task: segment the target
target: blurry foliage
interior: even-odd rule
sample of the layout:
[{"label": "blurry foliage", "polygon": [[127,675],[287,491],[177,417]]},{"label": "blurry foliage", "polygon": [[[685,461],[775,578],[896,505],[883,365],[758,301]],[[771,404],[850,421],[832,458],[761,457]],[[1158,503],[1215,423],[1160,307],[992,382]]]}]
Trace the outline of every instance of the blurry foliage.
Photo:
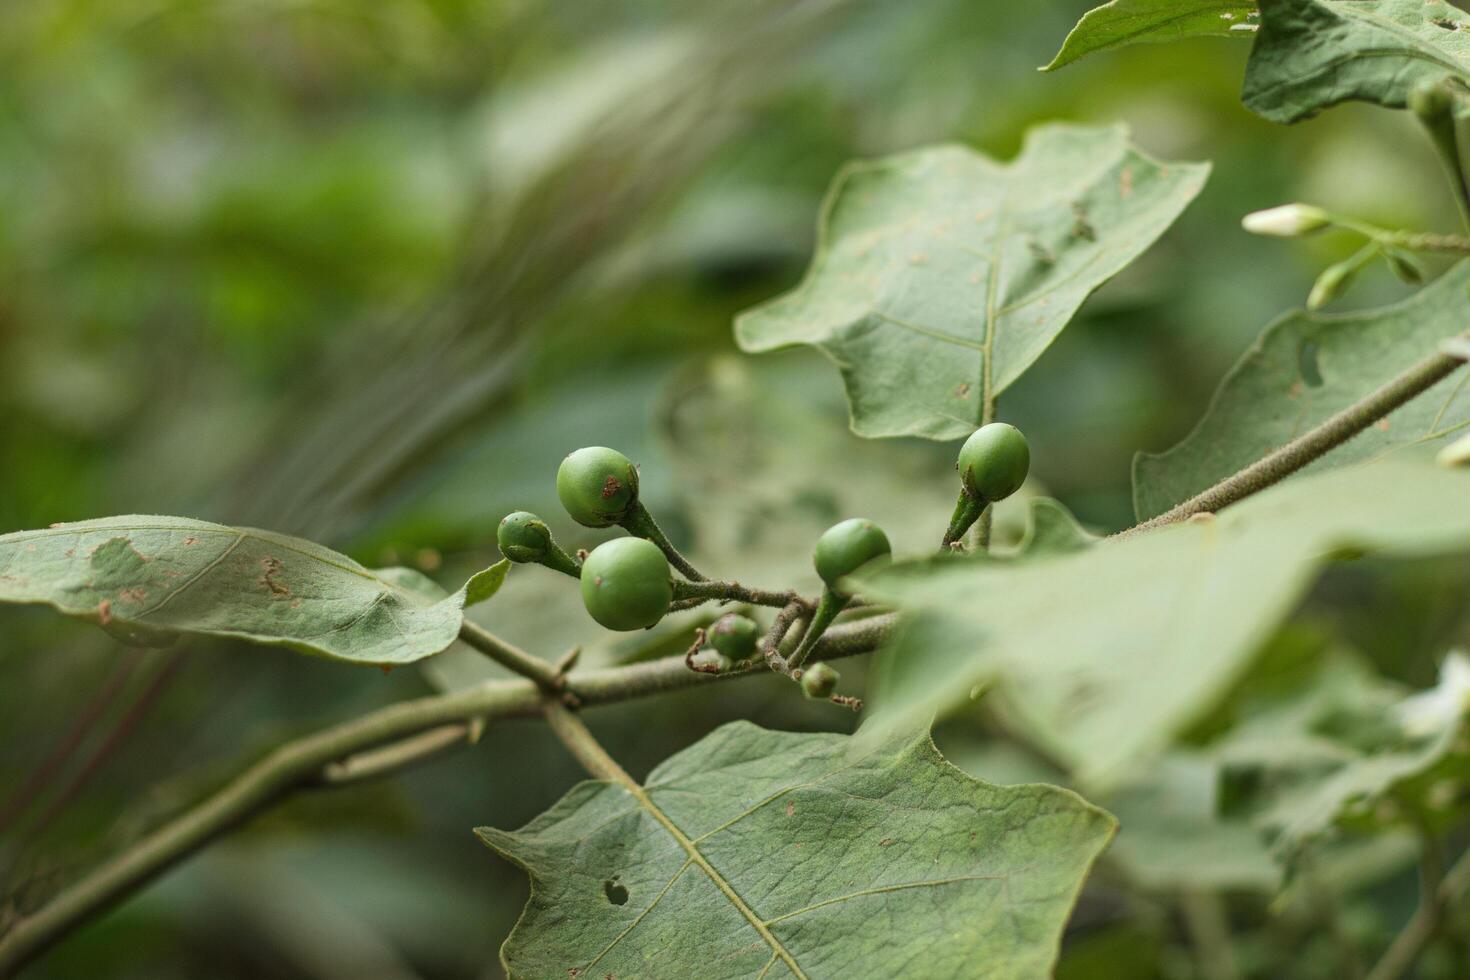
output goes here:
[{"label": "blurry foliage", "polygon": [[[372,565],[412,562],[447,583],[494,559],[494,522],[510,507],[538,507],[574,546],[595,540],[559,523],[548,493],[557,459],[576,444],[615,444],[643,464],[650,500],[682,542],[753,581],[804,565],[810,530],[845,509],[911,507],[944,521],[917,473],[943,474],[947,449],[902,442],[864,445],[847,433],[839,388],[824,363],[798,352],[754,366],[732,359],[732,314],[793,284],[809,254],[818,199],[841,162],[949,139],[1010,156],[1027,126],[1045,119],[1130,123],[1136,143],[1158,157],[1215,161],[1205,192],[1158,247],[1084,306],[1083,315],[1004,400],[1003,412],[1031,435],[1037,481],[1095,527],[1127,523],[1131,453],[1168,446],[1192,426],[1220,375],[1267,321],[1298,302],[1315,269],[1353,248],[1330,234],[1302,245],[1256,241],[1237,229],[1241,213],[1300,198],[1383,223],[1435,228],[1452,210],[1429,147],[1401,116],[1355,105],[1286,130],[1249,115],[1237,101],[1247,45],[1217,40],[1131,48],[1039,75],[1088,0],[1036,5],[987,0],[591,4],[556,0],[221,0],[33,0],[0,10],[0,530],[121,512],[181,513],[314,535]],[[485,855],[470,825],[517,826],[557,798],[578,772],[540,728],[508,724],[465,751],[387,783],[298,801],[143,893],[53,954],[35,977],[498,976],[495,951],[525,899],[521,875]],[[0,614],[0,805],[15,800],[50,754],[77,745],[0,834],[0,893],[27,904],[287,734],[456,681],[450,659],[424,672],[353,671],[267,649],[129,653],[94,631],[30,609]],[[1313,619],[1402,681],[1427,685],[1443,643],[1466,639],[1470,567],[1445,561],[1354,566],[1328,577],[1308,603]],[[851,718],[797,701],[773,678],[667,700],[655,732],[639,704],[601,710],[597,727],[636,776],[730,718],[801,730],[850,726]],[[1189,976],[1190,960],[1157,897],[1131,896],[1105,875],[1083,896],[1060,976]],[[519,569],[486,621],[548,657],[600,635],[573,609],[550,615],[559,632],[535,633],[533,617],[567,595],[537,569]],[[1340,927],[1368,947],[1395,931],[1411,900],[1399,850],[1360,858],[1382,889],[1347,907]],[[1242,960],[1313,959],[1300,936],[1320,936],[1320,902],[1303,886],[1286,914],[1246,938]],[[693,517],[725,497],[782,528],[751,552],[692,536]],[[763,459],[718,406],[754,396],[781,442]],[[1363,308],[1404,294],[1404,287],[1377,274],[1351,296]],[[301,938],[304,922],[360,958],[326,961]],[[804,487],[791,467],[817,459],[821,486]],[[1387,618],[1374,611],[1407,600],[1423,615]]]}]

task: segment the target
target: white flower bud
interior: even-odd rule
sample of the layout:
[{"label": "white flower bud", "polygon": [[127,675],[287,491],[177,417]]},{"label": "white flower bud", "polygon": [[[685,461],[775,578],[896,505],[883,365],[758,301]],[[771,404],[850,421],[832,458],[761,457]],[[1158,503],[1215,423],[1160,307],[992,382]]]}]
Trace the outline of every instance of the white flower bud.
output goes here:
[{"label": "white flower bud", "polygon": [[1470,466],[1470,435],[1466,435],[1446,446],[1438,453],[1436,460],[1441,466],[1450,467],[1461,467]]},{"label": "white flower bud", "polygon": [[1290,204],[1248,214],[1242,220],[1242,227],[1251,234],[1288,238],[1310,234],[1327,227],[1332,223],[1329,215],[1321,209],[1306,204]]}]

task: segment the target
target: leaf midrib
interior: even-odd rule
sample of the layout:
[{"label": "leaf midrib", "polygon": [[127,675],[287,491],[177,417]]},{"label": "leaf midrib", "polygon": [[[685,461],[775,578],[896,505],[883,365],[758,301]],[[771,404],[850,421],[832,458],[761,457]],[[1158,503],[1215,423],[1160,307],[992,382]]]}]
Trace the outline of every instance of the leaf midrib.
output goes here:
[{"label": "leaf midrib", "polygon": [[768,944],[777,958],[783,961],[799,980],[810,980],[792,955],[770,930],[764,920],[751,909],[729,883],[708,861],[693,842],[654,802],[642,786],[623,773],[619,781],[645,811],[661,824],[686,852],[689,862],[697,865]]}]

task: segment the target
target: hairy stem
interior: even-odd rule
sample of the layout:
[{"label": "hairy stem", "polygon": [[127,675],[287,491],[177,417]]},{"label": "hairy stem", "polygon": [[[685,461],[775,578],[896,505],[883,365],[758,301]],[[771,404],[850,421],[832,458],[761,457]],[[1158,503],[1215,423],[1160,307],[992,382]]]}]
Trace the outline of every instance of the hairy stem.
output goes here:
[{"label": "hairy stem", "polygon": [[1427,840],[1420,865],[1420,903],[1415,912],[1368,975],[1368,980],[1396,980],[1406,974],[1437,931],[1448,906],[1470,887],[1470,851],[1463,853],[1449,872],[1441,875],[1437,849]]},{"label": "hairy stem", "polygon": [[530,679],[545,691],[559,691],[563,685],[563,680],[554,667],[496,636],[468,619],[463,619],[458,638],[513,672]]},{"label": "hairy stem", "polygon": [[544,706],[543,712],[550,728],[571,754],[593,778],[619,783],[625,786],[636,785],[631,777],[602,746],[580,718],[557,700],[549,699]]},{"label": "hairy stem", "polygon": [[693,601],[703,602],[713,600],[728,602],[732,601],[778,608],[782,608],[791,603],[808,603],[799,594],[791,590],[780,592],[749,588],[734,582],[712,581],[686,582],[674,581],[674,597],[676,602]]},{"label": "hairy stem", "polygon": [[[1299,470],[1360,433],[1379,420],[1426,391],[1464,365],[1460,359],[1445,353],[1436,353],[1415,365],[1374,392],[1258,461],[1166,512],[1123,532],[1123,536],[1182,521],[1201,513],[1215,512],[1269,487]],[[1460,338],[1470,338],[1468,330]]]},{"label": "hairy stem", "polygon": [[[453,738],[438,729],[543,713],[547,693],[530,680],[504,680],[461,691],[403,702],[281,745],[199,803],[102,864],[33,913],[21,917],[0,939],[0,976],[10,976],[73,931],[195,853],[296,792],[384,775],[466,741],[462,733]],[[716,675],[688,671],[681,655],[631,665],[573,673],[565,681],[584,706],[611,703],[767,672],[759,660]],[[889,637],[897,617],[889,614],[830,629],[813,653],[820,660],[871,652]]]},{"label": "hairy stem", "polygon": [[1179,896],[1180,908],[1186,927],[1197,951],[1201,977],[1207,980],[1239,980],[1242,975],[1236,960],[1232,943],[1229,919],[1220,896],[1211,892],[1186,890]]},{"label": "hairy stem", "polygon": [[659,526],[649,511],[639,502],[635,502],[627,517],[620,523],[630,534],[647,539],[657,545],[664,553],[671,565],[692,582],[700,582],[707,581],[707,577],[701,573],[678,551]]},{"label": "hairy stem", "polygon": [[852,597],[837,594],[830,587],[824,589],[806,631],[797,647],[787,659],[789,667],[793,669],[801,667],[808,657],[816,643],[841,611],[847,606]]},{"label": "hairy stem", "polygon": [[763,659],[772,670],[789,676],[791,667],[781,652],[781,645],[783,641],[806,610],[806,606],[799,602],[792,602],[778,613],[766,635],[762,639],[760,649]]},{"label": "hairy stem", "polygon": [[948,527],[941,541],[941,549],[947,549],[961,538],[982,515],[986,511],[987,503],[984,499],[963,490],[959,497]]}]

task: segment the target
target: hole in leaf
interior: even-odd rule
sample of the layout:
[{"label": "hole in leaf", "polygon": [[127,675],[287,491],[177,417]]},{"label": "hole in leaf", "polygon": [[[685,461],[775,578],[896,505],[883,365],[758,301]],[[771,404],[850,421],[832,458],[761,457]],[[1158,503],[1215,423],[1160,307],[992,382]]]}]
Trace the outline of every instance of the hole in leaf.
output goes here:
[{"label": "hole in leaf", "polygon": [[604,890],[607,900],[612,904],[620,906],[625,905],[629,899],[629,893],[627,888],[618,883],[615,878],[604,881]]},{"label": "hole in leaf", "polygon": [[1302,343],[1299,349],[1299,372],[1304,382],[1310,387],[1320,387],[1324,384],[1318,362],[1318,346],[1314,341],[1308,340]]}]

